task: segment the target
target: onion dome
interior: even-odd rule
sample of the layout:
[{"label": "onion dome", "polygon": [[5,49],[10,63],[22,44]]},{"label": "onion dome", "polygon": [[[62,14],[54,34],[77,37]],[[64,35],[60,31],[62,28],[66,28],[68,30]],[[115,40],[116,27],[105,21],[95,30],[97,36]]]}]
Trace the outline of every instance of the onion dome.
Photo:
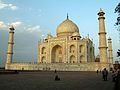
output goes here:
[{"label": "onion dome", "polygon": [[68,19],[68,15],[67,18],[67,19],[60,24],[57,28],[57,36],[69,36],[73,34],[75,32],[79,33],[79,29],[75,23]]}]

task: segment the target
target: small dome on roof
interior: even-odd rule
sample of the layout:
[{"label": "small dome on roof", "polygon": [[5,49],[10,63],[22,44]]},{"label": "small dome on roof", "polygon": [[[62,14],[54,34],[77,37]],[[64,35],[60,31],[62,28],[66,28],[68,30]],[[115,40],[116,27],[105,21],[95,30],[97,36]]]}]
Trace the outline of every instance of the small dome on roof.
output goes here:
[{"label": "small dome on roof", "polygon": [[47,37],[47,39],[49,39],[53,37],[51,34],[48,34]]},{"label": "small dome on roof", "polygon": [[74,36],[80,36],[79,32],[75,32],[71,35]]}]

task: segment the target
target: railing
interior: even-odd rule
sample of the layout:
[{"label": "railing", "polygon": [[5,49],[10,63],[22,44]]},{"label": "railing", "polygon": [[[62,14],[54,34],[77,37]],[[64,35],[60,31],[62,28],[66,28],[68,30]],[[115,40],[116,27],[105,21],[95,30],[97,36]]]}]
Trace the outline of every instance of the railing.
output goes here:
[{"label": "railing", "polygon": [[38,62],[11,62],[14,64],[18,63],[21,64],[38,64]]}]

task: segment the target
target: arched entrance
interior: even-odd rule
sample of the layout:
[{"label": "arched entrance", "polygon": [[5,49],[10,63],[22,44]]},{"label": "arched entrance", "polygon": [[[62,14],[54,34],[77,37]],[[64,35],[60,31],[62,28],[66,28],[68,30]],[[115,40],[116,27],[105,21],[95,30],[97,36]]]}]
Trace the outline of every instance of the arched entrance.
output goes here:
[{"label": "arched entrance", "polygon": [[83,55],[80,56],[80,61],[81,63],[84,62],[84,58],[85,59]]},{"label": "arched entrance", "polygon": [[51,59],[51,63],[62,63],[63,61],[63,51],[61,46],[59,45],[57,45],[53,47],[52,50]]},{"label": "arched entrance", "polygon": [[44,47],[42,47],[42,54],[46,54],[46,48]]},{"label": "arched entrance", "polygon": [[84,46],[82,45],[79,46],[79,51],[80,53],[84,53]]},{"label": "arched entrance", "polygon": [[75,51],[75,47],[76,46],[72,45],[70,47],[70,53],[74,53]]},{"label": "arched entrance", "polygon": [[70,63],[76,63],[75,56],[73,55],[71,56],[70,57]]},{"label": "arched entrance", "polygon": [[41,63],[45,63],[46,62],[45,57],[44,55],[41,60]]}]

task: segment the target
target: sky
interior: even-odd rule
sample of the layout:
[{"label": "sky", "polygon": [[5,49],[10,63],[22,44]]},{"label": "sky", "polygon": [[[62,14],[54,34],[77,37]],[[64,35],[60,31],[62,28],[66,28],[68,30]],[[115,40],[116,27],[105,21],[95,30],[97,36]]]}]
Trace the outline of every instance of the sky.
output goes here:
[{"label": "sky", "polygon": [[97,14],[99,11],[101,7],[105,13],[105,26],[107,34],[106,37],[111,37],[112,39],[114,61],[119,59],[115,57],[118,55],[116,53],[118,48],[120,48],[119,44],[119,36],[115,26],[114,25],[116,21],[117,16],[118,15],[114,13],[115,6],[116,7],[120,1],[118,0],[0,0],[0,66],[4,66],[6,61],[6,55],[8,42],[8,38],[9,32],[8,27],[12,24],[15,28],[16,29],[14,35],[14,47],[13,62],[37,62],[38,56],[38,41],[45,38],[47,34],[51,33],[54,36],[56,36],[56,30],[58,25],[64,21],[67,17],[67,13],[68,13],[69,19],[73,21],[79,28],[79,31],[82,38],[87,36],[89,33],[90,38],[93,39],[93,43],[95,44],[95,55],[98,55],[99,51],[98,49],[99,45],[98,46],[99,41],[99,37],[98,35],[99,29],[98,16]]}]

